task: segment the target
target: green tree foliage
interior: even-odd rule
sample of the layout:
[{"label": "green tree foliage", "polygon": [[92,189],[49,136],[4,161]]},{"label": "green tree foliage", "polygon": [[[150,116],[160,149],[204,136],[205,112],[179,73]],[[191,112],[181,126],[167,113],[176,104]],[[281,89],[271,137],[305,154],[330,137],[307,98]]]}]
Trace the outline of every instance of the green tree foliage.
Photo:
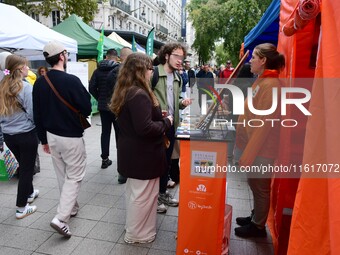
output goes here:
[{"label": "green tree foliage", "polygon": [[235,64],[235,59],[232,59],[228,53],[228,52],[224,50],[223,44],[220,44],[216,46],[215,51],[215,57],[217,65],[220,66],[222,64],[226,65],[226,60],[231,59],[233,64],[234,62]]},{"label": "green tree foliage", "polygon": [[192,46],[197,52],[200,58],[200,62],[207,62],[212,56],[215,49],[215,42],[222,39],[224,42],[224,49],[232,59],[238,59],[238,57],[240,46],[244,39],[244,37],[257,23],[272,0],[192,0],[187,6],[189,17],[195,29],[195,40]]},{"label": "green tree foliage", "polygon": [[19,8],[19,9],[27,14],[34,13],[40,13],[44,16],[49,16],[53,10],[59,10],[63,14],[62,18],[64,19],[68,17],[72,14],[75,14],[83,18],[84,23],[88,23],[92,21],[98,9],[98,5],[96,0],[46,0],[40,1],[14,0],[5,0],[4,2],[7,4],[13,5]]}]

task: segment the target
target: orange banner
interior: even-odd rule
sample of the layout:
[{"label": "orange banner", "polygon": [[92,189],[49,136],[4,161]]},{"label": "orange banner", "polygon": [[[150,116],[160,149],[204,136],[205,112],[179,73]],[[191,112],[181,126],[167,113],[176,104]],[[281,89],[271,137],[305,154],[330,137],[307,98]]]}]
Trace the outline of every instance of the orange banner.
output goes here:
[{"label": "orange banner", "polygon": [[[224,226],[226,186],[226,174],[223,170],[223,166],[227,166],[227,142],[197,141],[188,141],[182,140],[180,144],[181,185],[180,190],[180,199],[178,225],[178,231],[177,254],[197,254],[216,255],[222,253],[222,248],[225,244],[226,240]],[[219,165],[219,170],[209,171],[210,167]]]}]

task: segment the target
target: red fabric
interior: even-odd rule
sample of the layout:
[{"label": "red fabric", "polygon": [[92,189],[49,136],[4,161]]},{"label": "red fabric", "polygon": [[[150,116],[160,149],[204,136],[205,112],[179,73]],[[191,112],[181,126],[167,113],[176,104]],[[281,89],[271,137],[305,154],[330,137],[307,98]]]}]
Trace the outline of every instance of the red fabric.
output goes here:
[{"label": "red fabric", "polygon": [[234,69],[235,68],[231,68],[229,69],[225,68],[222,72],[221,71],[220,78],[229,78],[232,73],[233,73]]},{"label": "red fabric", "polygon": [[299,16],[304,20],[308,20],[312,19],[316,17],[320,11],[320,0],[300,0],[299,9],[298,8]]}]

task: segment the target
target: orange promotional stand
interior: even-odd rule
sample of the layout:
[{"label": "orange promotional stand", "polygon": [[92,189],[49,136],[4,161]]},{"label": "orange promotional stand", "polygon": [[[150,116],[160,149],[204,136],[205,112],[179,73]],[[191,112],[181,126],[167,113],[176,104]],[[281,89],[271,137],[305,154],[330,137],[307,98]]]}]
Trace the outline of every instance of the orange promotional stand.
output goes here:
[{"label": "orange promotional stand", "polygon": [[[225,205],[226,197],[226,180],[227,154],[227,141],[213,141],[181,140],[180,147],[181,170],[180,175],[181,180],[180,195],[181,202],[179,206],[178,231],[177,250],[176,254],[185,254],[212,255],[227,254],[230,234],[231,214],[231,206]],[[211,170],[208,166],[220,166],[219,172]]]}]

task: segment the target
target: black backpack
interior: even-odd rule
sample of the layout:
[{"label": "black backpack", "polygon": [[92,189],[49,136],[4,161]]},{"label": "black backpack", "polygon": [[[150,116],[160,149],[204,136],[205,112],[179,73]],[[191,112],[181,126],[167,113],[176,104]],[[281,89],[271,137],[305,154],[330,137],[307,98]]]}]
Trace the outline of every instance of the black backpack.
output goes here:
[{"label": "black backpack", "polygon": [[[154,90],[158,82],[159,78],[159,73],[158,66],[154,66],[154,71],[151,83],[151,89]],[[176,77],[180,80],[179,87],[180,89],[182,86],[182,79],[180,75],[176,70],[175,73]]]}]

